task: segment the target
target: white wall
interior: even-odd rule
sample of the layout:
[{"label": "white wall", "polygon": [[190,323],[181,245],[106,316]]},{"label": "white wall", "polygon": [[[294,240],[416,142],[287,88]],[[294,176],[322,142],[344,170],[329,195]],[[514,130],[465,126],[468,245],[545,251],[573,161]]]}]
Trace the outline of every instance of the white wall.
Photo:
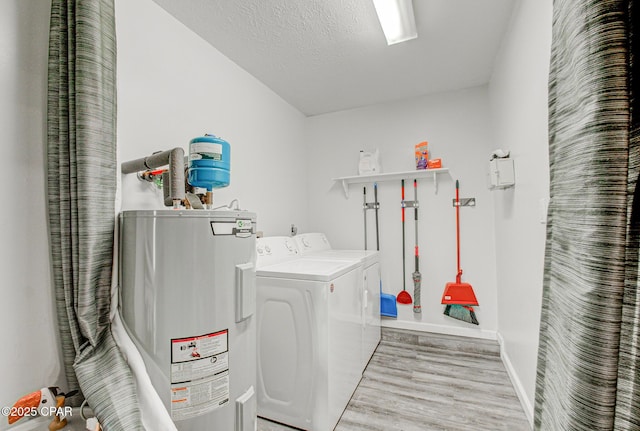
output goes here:
[{"label": "white wall", "polygon": [[[46,105],[46,73],[50,2],[38,0],[7,0],[0,3],[0,87],[2,94],[0,101],[0,128],[2,132],[4,164],[0,174],[1,183],[5,185],[5,205],[0,214],[0,224],[3,233],[0,248],[1,299],[0,327],[2,331],[2,345],[0,357],[0,406],[11,406],[19,397],[45,386],[58,385],[65,388],[62,370],[51,284],[46,208],[45,175]],[[0,429],[6,429],[6,419],[2,418]]]},{"label": "white wall", "polygon": [[552,0],[521,0],[514,10],[511,27],[505,38],[490,85],[490,95],[494,130],[496,139],[495,147],[510,150],[515,163],[516,185],[511,189],[493,192],[495,205],[498,288],[498,331],[502,338],[504,358],[530,420],[533,410],[542,289],[545,234],[545,224],[541,223],[540,200],[547,198],[549,189],[547,88],[551,39]]},{"label": "white wall", "polygon": [[[415,316],[410,305],[399,305],[398,321],[385,320],[384,325],[415,329],[491,338],[497,329],[496,286],[493,210],[492,196],[486,185],[487,164],[490,150],[493,146],[489,112],[488,89],[484,86],[453,92],[437,94],[399,102],[373,106],[309,118],[307,132],[310,230],[324,231],[335,248],[362,248],[364,239],[362,202],[363,198],[362,185],[352,185],[348,200],[332,178],[357,174],[359,150],[380,150],[384,172],[415,170],[414,144],[428,140],[433,158],[443,158],[443,167],[450,168],[450,174],[438,176],[439,189],[436,195],[433,180],[421,179],[418,185],[420,245],[422,282],[422,314]],[[384,292],[396,294],[402,289],[402,242],[400,181],[379,183],[381,255]],[[480,323],[479,327],[444,316],[440,300],[446,283],[455,280],[456,270],[455,229],[455,211],[452,205],[456,179],[460,180],[462,197],[476,197],[476,208],[461,208],[461,237],[463,280],[472,285],[480,303],[476,310]],[[407,208],[406,237],[406,289],[412,294],[414,228],[413,211]],[[375,246],[373,215],[369,213],[369,244]],[[413,186],[411,181],[406,184],[406,200],[413,200]],[[368,184],[369,201],[373,201],[372,184]]]},{"label": "white wall", "polygon": [[[187,152],[189,139],[212,132],[231,144],[231,185],[214,192],[214,205],[223,205],[238,197],[241,207],[258,213],[258,229],[269,235],[287,235],[293,222],[303,228],[308,221],[304,201],[306,178],[304,135],[304,116],[150,0],[125,1],[117,0],[116,5],[118,48],[118,130],[119,160],[124,161],[146,156],[155,151],[183,147]],[[162,196],[149,191],[151,185],[138,181],[134,174],[122,177],[122,209],[162,208]]]}]

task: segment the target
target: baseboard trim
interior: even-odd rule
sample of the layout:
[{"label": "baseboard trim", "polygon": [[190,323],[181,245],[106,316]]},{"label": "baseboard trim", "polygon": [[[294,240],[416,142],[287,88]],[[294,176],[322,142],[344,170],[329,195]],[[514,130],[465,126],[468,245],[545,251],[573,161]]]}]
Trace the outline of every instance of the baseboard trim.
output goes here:
[{"label": "baseboard trim", "polygon": [[501,334],[497,332],[497,340],[500,346],[500,355],[505,368],[524,411],[524,412],[533,431],[534,425],[533,417],[534,411],[534,407],[531,401],[527,395],[521,382],[504,347],[504,340]]},{"label": "baseboard trim", "polygon": [[460,336],[492,340],[497,340],[497,332],[478,328],[461,328],[444,325],[431,324],[420,322],[414,322],[399,320],[381,319],[381,327],[436,333],[440,334]]}]

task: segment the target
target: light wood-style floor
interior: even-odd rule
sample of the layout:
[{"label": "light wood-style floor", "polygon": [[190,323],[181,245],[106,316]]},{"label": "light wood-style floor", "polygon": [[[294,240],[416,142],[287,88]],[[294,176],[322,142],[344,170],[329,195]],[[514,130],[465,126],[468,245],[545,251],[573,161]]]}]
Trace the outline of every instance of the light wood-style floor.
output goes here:
[{"label": "light wood-style floor", "polygon": [[[365,371],[361,381],[334,431],[433,431],[439,430],[456,431],[529,431],[531,428],[500,358],[498,343],[492,341],[383,328],[382,340]],[[258,431],[291,431],[291,428],[259,418]]]}]

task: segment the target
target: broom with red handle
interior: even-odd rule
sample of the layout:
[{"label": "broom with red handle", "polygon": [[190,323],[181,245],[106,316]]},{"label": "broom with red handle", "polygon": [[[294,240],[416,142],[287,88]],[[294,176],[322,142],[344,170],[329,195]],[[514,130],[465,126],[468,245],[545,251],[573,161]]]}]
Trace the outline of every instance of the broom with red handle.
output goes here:
[{"label": "broom with red handle", "polygon": [[479,305],[472,287],[469,283],[462,283],[462,272],[460,261],[460,229],[459,214],[460,210],[459,187],[459,181],[456,179],[456,198],[455,202],[456,216],[456,233],[457,255],[457,268],[456,281],[447,283],[443,294],[441,303],[446,305],[444,314],[450,317],[470,323],[478,325],[479,323],[476,317],[473,305]]}]

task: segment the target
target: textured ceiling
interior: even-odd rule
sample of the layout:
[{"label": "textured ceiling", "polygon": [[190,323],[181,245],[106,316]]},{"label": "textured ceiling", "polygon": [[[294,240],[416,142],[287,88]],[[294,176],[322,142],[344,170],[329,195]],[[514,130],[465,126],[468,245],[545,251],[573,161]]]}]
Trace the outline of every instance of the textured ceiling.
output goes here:
[{"label": "textured ceiling", "polygon": [[516,0],[413,0],[419,38],[403,43],[387,46],[371,0],[153,0],[233,61],[258,79],[306,115],[313,115],[485,84],[490,80],[494,61]]}]

